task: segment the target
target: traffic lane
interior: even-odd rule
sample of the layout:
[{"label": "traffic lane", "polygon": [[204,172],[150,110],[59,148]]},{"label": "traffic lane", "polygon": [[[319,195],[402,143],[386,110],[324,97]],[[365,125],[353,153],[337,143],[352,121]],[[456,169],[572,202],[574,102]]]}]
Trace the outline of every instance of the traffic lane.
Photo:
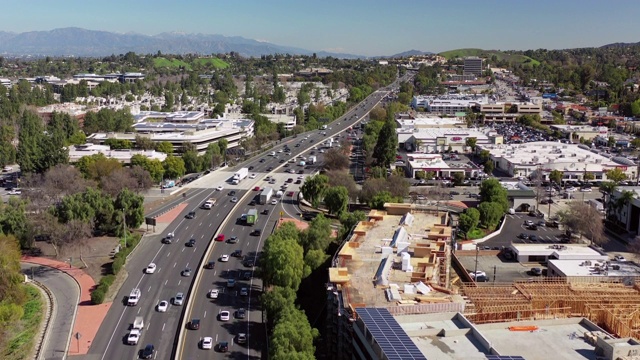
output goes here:
[{"label": "traffic lane", "polygon": [[[194,233],[188,229],[191,222],[195,221],[210,224],[201,231],[213,226],[218,226],[221,220],[216,224],[212,213],[207,210],[196,211],[196,219],[186,219],[185,215],[190,211],[197,209],[204,200],[213,197],[220,198],[221,195],[210,189],[203,191],[195,191],[196,196],[192,197],[189,204],[167,228],[167,232],[172,232],[176,235],[172,245],[161,244],[160,240],[165,234],[142,241],[139,246],[136,262],[127,262],[126,269],[130,275],[124,283],[114,301],[123,303],[124,309],[117,306],[112,306],[107,317],[112,323],[103,323],[99,334],[105,334],[92,344],[92,349],[105,349],[102,359],[126,356],[134,353],[131,347],[118,341],[117,334],[124,331],[128,333],[129,324],[133,322],[135,316],[131,308],[126,306],[126,299],[133,288],[141,288],[142,295],[136,312],[141,311],[142,307],[151,308],[155,306],[150,299],[159,294],[144,294],[146,288],[148,293],[155,288],[147,282],[171,284],[177,283],[174,275],[167,271],[163,272],[163,267],[172,262],[183,262],[181,258],[182,251],[163,250],[182,246],[184,251],[184,244]],[[142,272],[151,261],[157,264],[156,274],[146,275]],[[150,276],[154,276],[153,280],[144,281]],[[147,318],[144,322],[148,322],[152,319]],[[107,340],[106,344],[100,343]]]},{"label": "traffic lane", "polygon": [[[217,321],[202,321],[200,330],[186,332],[184,351],[182,355],[186,358],[198,358],[196,354],[204,352],[197,347],[201,337],[208,336],[228,341],[232,351],[237,351],[231,340],[244,328],[236,325],[237,320],[231,320],[227,323],[219,324],[220,322],[217,318],[219,311],[225,310],[230,311],[233,319],[234,312],[241,307],[248,309],[249,305],[253,306],[257,305],[257,296],[255,290],[256,286],[262,284],[251,283],[244,280],[239,280],[240,273],[253,270],[250,268],[246,268],[238,258],[232,258],[227,262],[217,262],[215,270],[207,276],[202,278],[204,283],[195,291],[196,297],[192,298],[195,302],[190,319],[199,316],[203,317],[207,314],[214,313]],[[274,226],[269,219],[276,218],[275,211],[270,211],[269,217],[259,215],[257,224],[253,226],[238,225],[233,221],[253,207],[245,206],[231,214],[231,221],[220,231],[239,237],[239,242],[233,246],[229,244],[216,243],[211,260],[219,259],[223,254],[229,254],[234,250],[239,248],[243,249],[243,255],[255,257],[261,245],[261,240],[267,236],[268,228]],[[240,297],[236,293],[241,288],[246,286],[252,289],[250,297]],[[208,299],[207,294],[210,289],[218,289],[220,293],[219,299]],[[250,235],[250,232],[260,227],[263,231],[260,238]],[[230,278],[237,281],[235,288],[231,290],[227,288],[227,282]],[[265,208],[270,209],[270,205],[254,207],[261,213]],[[255,299],[253,305],[249,304],[249,299]],[[262,348],[253,350],[259,352]],[[253,333],[248,336],[253,337]]]},{"label": "traffic lane", "polygon": [[52,318],[49,329],[49,336],[42,351],[42,355],[47,359],[55,360],[64,358],[67,350],[76,313],[76,310],[79,299],[79,287],[75,280],[64,272],[54,268],[26,263],[21,263],[21,269],[22,273],[34,279],[50,290],[55,302],[55,308],[52,312]]}]

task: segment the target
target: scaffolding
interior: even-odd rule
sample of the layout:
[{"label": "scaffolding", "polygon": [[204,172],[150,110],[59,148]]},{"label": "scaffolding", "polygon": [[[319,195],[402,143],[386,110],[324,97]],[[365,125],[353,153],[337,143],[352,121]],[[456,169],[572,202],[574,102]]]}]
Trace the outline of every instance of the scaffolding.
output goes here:
[{"label": "scaffolding", "polygon": [[467,283],[462,285],[462,293],[467,302],[465,315],[476,324],[523,320],[532,320],[577,317],[585,317],[616,336],[640,339],[640,289],[638,285],[626,285],[622,282],[594,283],[567,282],[561,279],[519,282],[511,284],[479,284]]}]

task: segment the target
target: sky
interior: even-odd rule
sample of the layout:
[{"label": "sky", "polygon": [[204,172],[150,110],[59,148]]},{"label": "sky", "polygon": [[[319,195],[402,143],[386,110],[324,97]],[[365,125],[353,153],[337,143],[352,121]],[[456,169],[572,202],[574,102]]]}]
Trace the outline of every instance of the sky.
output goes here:
[{"label": "sky", "polygon": [[74,27],[123,33],[130,32],[152,35],[164,32],[202,33],[238,36],[316,51],[328,51],[370,56],[390,55],[412,49],[435,52],[471,47],[475,48],[505,50],[550,49],[594,47],[616,42],[640,42],[640,3],[636,0],[482,0],[439,1],[435,0],[329,0],[320,1],[298,0],[126,0],[0,0],[0,31],[20,32],[53,30],[57,28]]}]

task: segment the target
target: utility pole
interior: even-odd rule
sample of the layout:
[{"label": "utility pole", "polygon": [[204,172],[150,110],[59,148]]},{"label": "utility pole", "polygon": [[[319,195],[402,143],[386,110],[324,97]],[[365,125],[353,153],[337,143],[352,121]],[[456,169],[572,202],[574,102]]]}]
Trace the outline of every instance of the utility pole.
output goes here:
[{"label": "utility pole", "polygon": [[126,229],[126,215],[124,207],[122,210],[123,214],[123,234],[124,244],[125,250],[127,246]]}]

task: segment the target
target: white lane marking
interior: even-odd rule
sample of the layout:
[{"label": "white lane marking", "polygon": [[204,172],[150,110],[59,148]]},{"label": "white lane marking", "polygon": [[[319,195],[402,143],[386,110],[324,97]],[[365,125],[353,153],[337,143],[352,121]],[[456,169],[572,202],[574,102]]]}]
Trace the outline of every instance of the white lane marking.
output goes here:
[{"label": "white lane marking", "polygon": [[167,253],[167,257],[169,257],[170,253],[171,252]]},{"label": "white lane marking", "polygon": [[181,280],[179,280],[178,285],[182,284],[181,283]]},{"label": "white lane marking", "polygon": [[208,311],[205,311],[203,317],[204,318],[206,318],[207,312]]},{"label": "white lane marking", "polygon": [[163,331],[164,331],[166,324],[167,323],[163,323],[162,330]]},{"label": "white lane marking", "polygon": [[140,306],[137,312],[137,314],[139,314],[141,310]]},{"label": "white lane marking", "polygon": [[166,279],[164,285],[166,286],[168,282],[168,278],[167,281]]},{"label": "white lane marking", "polygon": [[148,290],[149,293],[151,290],[151,285]]},{"label": "white lane marking", "polygon": [[175,262],[173,267],[175,268],[177,266],[177,262]]}]

